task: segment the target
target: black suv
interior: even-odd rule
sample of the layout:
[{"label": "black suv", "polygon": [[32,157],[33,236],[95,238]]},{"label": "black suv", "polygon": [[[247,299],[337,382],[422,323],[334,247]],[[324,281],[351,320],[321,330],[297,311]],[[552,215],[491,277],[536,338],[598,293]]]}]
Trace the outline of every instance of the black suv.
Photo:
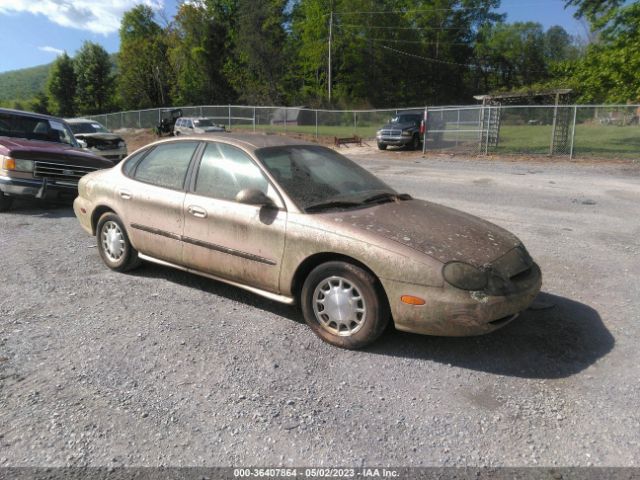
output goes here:
[{"label": "black suv", "polygon": [[[414,150],[418,150],[421,145],[424,132],[421,128],[423,124],[423,112],[411,111],[413,112],[399,112],[396,117],[392,118],[390,123],[385,124],[381,129],[377,131],[376,137],[378,148],[384,150],[389,146],[402,146],[409,147]],[[428,130],[443,130],[443,122],[428,117]],[[442,132],[435,132],[432,137],[437,141],[442,138]]]}]

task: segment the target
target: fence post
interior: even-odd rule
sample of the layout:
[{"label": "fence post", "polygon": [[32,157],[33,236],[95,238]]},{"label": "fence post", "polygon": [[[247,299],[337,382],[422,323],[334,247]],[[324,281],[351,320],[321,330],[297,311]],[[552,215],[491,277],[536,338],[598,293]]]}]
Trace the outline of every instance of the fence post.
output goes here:
[{"label": "fence post", "polygon": [[551,157],[554,153],[554,149],[555,137],[557,125],[557,118],[559,98],[559,94],[556,94],[556,99],[554,107],[553,119],[551,139],[549,154]]},{"label": "fence post", "polygon": [[256,130],[256,109],[254,105],[253,110],[253,131],[255,134]]},{"label": "fence post", "polygon": [[318,111],[316,108],[315,113],[315,135],[316,141],[318,138]]},{"label": "fence post", "polygon": [[354,124],[354,135],[357,135],[357,114],[354,110],[353,114]]},{"label": "fence post", "polygon": [[460,118],[460,108],[458,108],[457,110],[457,114],[456,133],[456,147],[458,146],[459,142],[459,136]]},{"label": "fence post", "polygon": [[228,108],[228,129],[231,130],[231,105],[229,105]]},{"label": "fence post", "polygon": [[124,117],[123,112],[120,112],[120,128],[125,128],[124,125]]},{"label": "fence post", "polygon": [[284,129],[285,135],[287,132],[288,114],[288,112],[287,107],[284,107]]},{"label": "fence post", "polygon": [[577,105],[574,105],[573,123],[572,130],[570,148],[570,160],[573,160],[574,144],[575,135],[577,116]]},{"label": "fence post", "polygon": [[425,106],[423,116],[424,127],[423,140],[423,150],[422,148],[423,155],[426,154],[427,137],[428,125],[428,106]]},{"label": "fence post", "polygon": [[[486,127],[485,148],[485,156],[488,156],[489,136],[490,126],[491,124],[492,106],[488,106],[488,118],[486,123]],[[497,108],[501,108],[499,105]]]},{"label": "fence post", "polygon": [[138,114],[138,128],[142,128],[141,123],[141,112],[139,109]]}]

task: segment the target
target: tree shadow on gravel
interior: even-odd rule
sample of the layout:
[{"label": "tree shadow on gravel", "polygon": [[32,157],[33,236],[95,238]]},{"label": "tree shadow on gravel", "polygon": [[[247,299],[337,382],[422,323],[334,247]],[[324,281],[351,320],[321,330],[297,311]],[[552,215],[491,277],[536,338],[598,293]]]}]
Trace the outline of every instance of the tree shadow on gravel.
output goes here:
[{"label": "tree shadow on gravel", "polygon": [[48,218],[69,218],[75,216],[71,202],[52,202],[43,200],[29,199],[16,199],[8,211],[1,214],[4,215],[19,215],[36,216]]},{"label": "tree shadow on gravel", "polygon": [[535,301],[549,304],[551,308],[525,311],[515,320],[503,328],[487,335],[475,337],[436,337],[416,335],[393,330],[386,332],[380,340],[367,350],[371,353],[400,357],[429,360],[475,370],[514,377],[555,379],[568,377],[585,369],[612,350],[615,343],[614,338],[604,325],[598,312],[587,305],[562,297],[542,292]]}]

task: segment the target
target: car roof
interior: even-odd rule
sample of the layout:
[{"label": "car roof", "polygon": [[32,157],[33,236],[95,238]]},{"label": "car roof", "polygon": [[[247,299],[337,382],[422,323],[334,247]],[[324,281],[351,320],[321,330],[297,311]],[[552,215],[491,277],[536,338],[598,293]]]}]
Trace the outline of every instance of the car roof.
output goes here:
[{"label": "car roof", "polygon": [[194,140],[204,140],[209,139],[238,145],[253,150],[269,147],[297,145],[320,146],[319,144],[305,141],[299,139],[271,133],[243,133],[218,132],[214,133],[202,134],[197,135],[181,136],[178,140],[171,138],[157,142],[160,143],[175,141]]},{"label": "car roof", "polygon": [[10,114],[30,117],[44,120],[48,120],[65,121],[61,118],[49,115],[32,112],[20,110],[5,108],[0,108],[0,113],[6,113]]}]

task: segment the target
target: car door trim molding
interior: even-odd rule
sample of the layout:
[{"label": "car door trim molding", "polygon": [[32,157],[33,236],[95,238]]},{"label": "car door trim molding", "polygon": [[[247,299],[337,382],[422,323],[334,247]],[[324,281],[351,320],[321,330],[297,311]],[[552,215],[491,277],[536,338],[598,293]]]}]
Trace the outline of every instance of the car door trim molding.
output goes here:
[{"label": "car door trim molding", "polygon": [[296,299],[290,296],[281,295],[261,289],[213,275],[172,263],[142,254],[138,254],[140,259],[146,261],[173,268],[198,275],[218,281],[246,290],[272,300],[290,305],[296,304]]},{"label": "car door trim molding", "polygon": [[278,263],[273,260],[250,253],[215,244],[210,243],[165,231],[155,228],[134,223],[129,226],[134,229],[184,242],[204,248],[239,257],[272,266],[278,265],[276,264]]}]

